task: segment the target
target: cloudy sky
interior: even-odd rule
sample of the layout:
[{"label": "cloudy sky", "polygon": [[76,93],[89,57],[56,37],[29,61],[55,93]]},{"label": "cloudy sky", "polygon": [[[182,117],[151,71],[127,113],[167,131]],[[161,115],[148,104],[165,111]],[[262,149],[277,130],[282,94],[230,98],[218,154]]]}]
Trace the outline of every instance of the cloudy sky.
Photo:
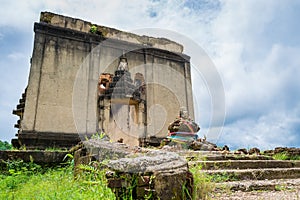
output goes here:
[{"label": "cloudy sky", "polygon": [[[27,84],[33,41],[33,23],[39,20],[40,11],[49,11],[78,18],[127,31],[149,28],[167,29],[181,34],[195,42],[205,51],[213,63],[219,74],[223,83],[225,95],[226,115],[223,129],[216,141],[219,146],[227,144],[232,148],[246,147],[247,148],[256,146],[262,149],[269,149],[278,146],[293,146],[300,147],[300,30],[299,22],[300,16],[300,1],[284,0],[277,1],[273,0],[247,0],[243,1],[235,0],[141,0],[113,0],[109,1],[99,0],[42,0],[38,1],[30,0],[0,0],[0,82],[0,140],[10,141],[16,131],[13,127],[18,118],[11,114]],[[196,120],[202,127],[200,135],[205,135],[210,123],[212,103],[210,96],[196,92],[195,96],[197,116]],[[203,88],[200,80],[193,80],[194,88]]]}]

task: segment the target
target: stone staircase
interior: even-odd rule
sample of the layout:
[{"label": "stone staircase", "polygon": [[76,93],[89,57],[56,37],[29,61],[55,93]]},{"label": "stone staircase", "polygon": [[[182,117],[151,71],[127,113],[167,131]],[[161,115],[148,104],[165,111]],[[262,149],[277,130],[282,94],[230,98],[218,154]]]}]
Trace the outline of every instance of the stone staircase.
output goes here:
[{"label": "stone staircase", "polygon": [[[14,128],[17,128],[18,130],[18,131],[15,136],[17,136],[17,138],[21,130],[21,121],[22,123],[25,107],[26,97],[27,89],[27,87],[19,100],[19,104],[15,107],[17,108],[12,111],[12,114],[18,116],[19,118],[14,126]],[[21,147],[20,146],[18,139],[12,139],[11,142],[13,146],[13,147],[17,148]]]},{"label": "stone staircase", "polygon": [[[258,155],[245,155],[223,154],[218,152],[212,153],[207,152],[202,154],[202,156],[195,157],[194,153],[186,155],[184,156],[191,161],[189,161],[189,167],[198,166],[202,169],[202,171],[208,175],[215,184],[215,193],[222,197],[217,198],[218,195],[212,199],[242,199],[249,198],[244,196],[243,198],[239,197],[243,193],[259,192],[259,196],[265,192],[271,192],[275,193],[281,191],[290,191],[294,193],[294,197],[284,197],[283,199],[300,199],[300,161],[293,161],[273,160],[271,157]],[[270,199],[266,197],[258,198],[259,199]],[[228,198],[225,198],[226,194]],[[237,198],[234,198],[235,194]]]}]

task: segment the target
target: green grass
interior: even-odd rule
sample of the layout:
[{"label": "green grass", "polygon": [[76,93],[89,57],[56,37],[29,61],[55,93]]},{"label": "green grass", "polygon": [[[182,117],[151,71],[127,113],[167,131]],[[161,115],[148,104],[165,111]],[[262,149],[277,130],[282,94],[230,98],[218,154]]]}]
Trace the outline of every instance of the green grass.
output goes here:
[{"label": "green grass", "polygon": [[290,155],[286,152],[280,152],[282,153],[277,153],[272,156],[274,158],[272,159],[279,160],[300,160],[300,155],[290,156],[292,155]]},{"label": "green grass", "polygon": [[77,199],[116,199],[114,193],[107,186],[107,181],[105,177],[105,172],[100,170],[96,173],[84,172],[74,180],[73,168],[70,164],[64,167],[47,168],[43,168],[40,166],[33,163],[22,163],[20,160],[19,163],[13,165],[12,163],[8,164],[6,170],[1,171],[0,176],[0,199],[15,200],[21,199],[24,200],[30,199],[39,200],[58,199],[62,200]]}]

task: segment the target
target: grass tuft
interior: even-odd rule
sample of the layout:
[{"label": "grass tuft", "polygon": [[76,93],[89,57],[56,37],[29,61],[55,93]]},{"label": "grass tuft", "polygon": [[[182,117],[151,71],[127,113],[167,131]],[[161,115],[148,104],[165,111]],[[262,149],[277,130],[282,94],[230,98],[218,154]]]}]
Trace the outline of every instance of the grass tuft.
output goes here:
[{"label": "grass tuft", "polygon": [[211,177],[203,172],[202,170],[202,166],[201,165],[198,165],[191,167],[190,170],[193,175],[194,181],[193,198],[194,200],[203,199],[203,200],[210,199],[210,195],[212,194],[215,189],[215,184],[211,181]]}]

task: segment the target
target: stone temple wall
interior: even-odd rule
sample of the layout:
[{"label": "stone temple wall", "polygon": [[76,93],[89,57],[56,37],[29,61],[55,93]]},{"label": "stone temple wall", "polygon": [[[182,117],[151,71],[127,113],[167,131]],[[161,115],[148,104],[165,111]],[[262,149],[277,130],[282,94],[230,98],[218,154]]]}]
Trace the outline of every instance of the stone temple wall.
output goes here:
[{"label": "stone temple wall", "polygon": [[[109,73],[113,74],[117,67],[120,56],[126,56],[132,80],[137,73],[144,77],[146,86],[146,105],[144,109],[146,114],[142,124],[137,127],[134,126],[134,119],[123,119],[129,121],[129,127],[135,127],[124,132],[120,126],[122,119],[111,119],[111,130],[104,130],[114,139],[122,138],[127,143],[134,145],[139,144],[139,139],[154,138],[164,138],[167,134],[167,126],[178,114],[180,107],[186,107],[190,116],[194,117],[192,94],[189,56],[182,54],[183,46],[167,39],[147,37],[124,32],[114,29],[97,25],[84,21],[47,12],[42,12],[40,23],[35,23],[34,27],[35,37],[29,78],[24,107],[21,114],[15,111],[20,117],[18,139],[12,142],[16,145],[24,145],[28,148],[46,148],[47,146],[70,147],[82,139],[81,135],[91,135],[99,132],[98,80],[101,73]],[[97,32],[90,32],[92,26],[97,26]],[[134,114],[130,113],[131,118],[134,118]]]}]

